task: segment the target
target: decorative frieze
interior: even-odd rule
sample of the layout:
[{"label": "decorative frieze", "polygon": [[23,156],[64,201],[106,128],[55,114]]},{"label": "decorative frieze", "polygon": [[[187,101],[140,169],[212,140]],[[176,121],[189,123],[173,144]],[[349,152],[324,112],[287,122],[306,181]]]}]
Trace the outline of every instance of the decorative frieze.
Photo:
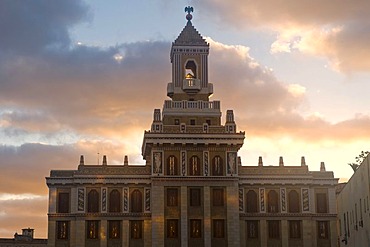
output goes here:
[{"label": "decorative frieze", "polygon": [[209,172],[209,153],[210,152],[207,151],[203,152],[203,157],[204,171],[204,175],[207,176],[208,176]]},{"label": "decorative frieze", "polygon": [[152,156],[152,174],[159,175],[163,175],[163,152],[159,151],[153,151]]},{"label": "decorative frieze", "polygon": [[281,188],[280,190],[281,200],[281,211],[284,213],[286,213],[287,210],[286,205],[286,190],[285,188]]},{"label": "decorative frieze", "polygon": [[181,151],[181,173],[184,177],[186,174],[186,151]]},{"label": "decorative frieze", "polygon": [[309,189],[307,188],[302,188],[302,211],[305,212],[309,212],[310,210],[309,206],[310,202],[309,201]]},{"label": "decorative frieze", "polygon": [[146,188],[145,191],[145,210],[146,212],[150,212],[151,210],[151,190],[148,188]]},{"label": "decorative frieze", "polygon": [[124,188],[123,191],[123,210],[124,212],[128,212],[129,208],[128,207],[128,202],[129,204],[128,199],[129,201],[128,194],[128,188]]},{"label": "decorative frieze", "polygon": [[78,205],[77,210],[80,212],[84,212],[85,210],[85,188],[79,188],[77,189],[78,193],[77,191],[78,197]]},{"label": "decorative frieze", "polygon": [[244,211],[244,190],[243,188],[239,188],[239,211],[242,212]]},{"label": "decorative frieze", "polygon": [[260,199],[260,210],[261,212],[265,212],[265,190],[264,188],[260,188],[259,191],[260,197],[259,195]]},{"label": "decorative frieze", "polygon": [[101,204],[102,212],[106,212],[107,210],[107,188],[102,188],[101,193],[101,202],[102,202]]},{"label": "decorative frieze", "polygon": [[237,153],[235,152],[227,152],[227,174],[232,176],[233,175],[237,174]]}]

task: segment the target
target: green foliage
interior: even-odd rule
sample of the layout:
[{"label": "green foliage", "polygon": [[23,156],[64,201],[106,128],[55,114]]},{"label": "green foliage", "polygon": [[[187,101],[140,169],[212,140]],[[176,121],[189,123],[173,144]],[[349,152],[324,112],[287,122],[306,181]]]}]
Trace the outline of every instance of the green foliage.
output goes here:
[{"label": "green foliage", "polygon": [[361,151],[361,153],[355,158],[356,162],[354,163],[348,163],[348,165],[352,168],[354,172],[356,172],[358,168],[366,157],[370,154],[370,152],[368,151]]}]

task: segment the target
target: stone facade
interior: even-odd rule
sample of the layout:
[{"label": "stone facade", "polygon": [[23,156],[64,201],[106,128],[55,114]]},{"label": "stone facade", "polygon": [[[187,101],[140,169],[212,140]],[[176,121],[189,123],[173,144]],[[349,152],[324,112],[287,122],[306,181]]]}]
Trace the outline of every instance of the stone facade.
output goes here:
[{"label": "stone facade", "polygon": [[348,182],[341,190],[337,197],[338,213],[338,230],[340,238],[340,246],[370,246],[370,210],[369,206],[370,188],[370,156],[367,156]]},{"label": "stone facade", "polygon": [[261,157],[258,166],[242,166],[238,152],[244,143],[245,133],[237,130],[233,110],[227,110],[225,124],[221,123],[220,101],[210,101],[209,97],[213,94],[213,85],[208,82],[208,63],[209,45],[192,25],[190,12],[192,8],[188,7],[187,24],[172,45],[170,56],[172,65],[172,80],[167,87],[167,95],[171,100],[165,100],[162,111],[155,108],[151,129],[144,132],[142,154],[146,162],[145,166],[129,166],[126,157],[123,165],[108,165],[105,156],[102,165],[85,165],[83,155],[77,170],[65,171],[52,171],[46,180],[49,188],[49,246],[193,246],[235,247],[245,246],[336,246],[336,227],[335,186],[337,182],[332,172],[326,172],[324,167],[318,172],[310,172],[303,161],[302,166],[285,167],[281,158],[279,167],[263,166]]}]

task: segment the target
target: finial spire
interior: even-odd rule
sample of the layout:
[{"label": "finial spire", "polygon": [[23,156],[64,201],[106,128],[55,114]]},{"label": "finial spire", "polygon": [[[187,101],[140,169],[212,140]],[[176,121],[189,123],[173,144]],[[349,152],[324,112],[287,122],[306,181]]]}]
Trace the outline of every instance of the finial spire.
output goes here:
[{"label": "finial spire", "polygon": [[188,23],[191,23],[192,17],[191,12],[195,11],[194,10],[193,7],[190,6],[186,7],[185,8],[185,12],[189,13],[186,15],[186,19],[188,20]]}]

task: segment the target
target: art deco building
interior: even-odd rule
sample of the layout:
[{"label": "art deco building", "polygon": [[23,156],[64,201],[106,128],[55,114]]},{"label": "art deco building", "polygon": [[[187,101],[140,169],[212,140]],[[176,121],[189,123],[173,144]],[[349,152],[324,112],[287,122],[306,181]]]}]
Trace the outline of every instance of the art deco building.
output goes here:
[{"label": "art deco building", "polygon": [[335,186],[337,182],[332,172],[326,172],[323,165],[321,172],[310,172],[303,159],[301,166],[284,166],[281,157],[280,166],[262,166],[262,158],[257,166],[242,166],[238,151],[243,145],[245,133],[237,131],[233,110],[227,110],[225,123],[221,121],[220,101],[209,101],[214,86],[208,81],[208,63],[209,45],[192,25],[191,7],[187,7],[187,24],[172,45],[170,55],[172,67],[172,81],[166,86],[169,99],[164,101],[163,109],[154,109],[152,128],[144,133],[142,154],[146,162],[145,166],[129,165],[126,157],[123,165],[108,165],[105,155],[102,165],[86,165],[82,156],[77,170],[52,170],[47,180],[49,190],[48,237],[50,246],[208,246],[311,246],[337,246],[336,226]]}]

